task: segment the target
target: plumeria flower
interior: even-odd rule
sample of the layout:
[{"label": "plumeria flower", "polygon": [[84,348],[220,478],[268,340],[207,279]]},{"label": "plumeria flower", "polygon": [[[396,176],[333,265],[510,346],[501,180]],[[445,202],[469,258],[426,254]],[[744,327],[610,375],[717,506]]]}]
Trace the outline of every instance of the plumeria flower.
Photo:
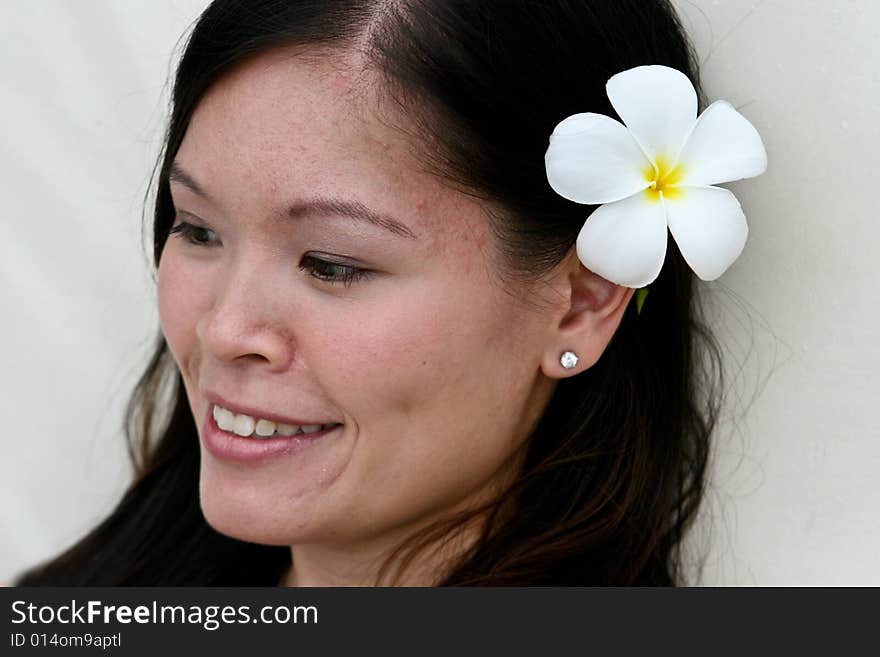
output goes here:
[{"label": "plumeria flower", "polygon": [[715,101],[697,118],[698,98],[691,81],[677,69],[655,65],[636,67],[613,76],[605,86],[609,100],[625,125],[608,116],[592,113],[575,114],[561,121],[553,132],[545,158],[548,181],[556,192],[573,202],[600,206],[589,216],[577,239],[577,253],[584,266],[610,281],[628,287],[645,287],[658,276],[665,258],[668,228],[688,264],[702,280],[715,280],[738,258],[746,242],[748,227],[739,202],[731,192],[713,185],[756,176],[766,171],[767,157],[762,139],[754,127],[726,101]]}]

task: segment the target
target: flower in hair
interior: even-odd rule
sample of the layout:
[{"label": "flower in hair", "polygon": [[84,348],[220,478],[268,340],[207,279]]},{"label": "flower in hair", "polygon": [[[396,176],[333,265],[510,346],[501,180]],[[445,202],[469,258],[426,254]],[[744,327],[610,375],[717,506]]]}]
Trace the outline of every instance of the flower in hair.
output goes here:
[{"label": "flower in hair", "polygon": [[693,84],[682,72],[668,67],[652,65],[633,68],[610,77],[606,89],[610,102],[624,123],[602,114],[582,113],[570,116],[555,126],[545,158],[548,183],[558,194],[577,203],[600,206],[587,219],[577,238],[577,255],[586,268],[619,285],[638,288],[649,285],[659,274],[666,254],[667,232],[671,232],[686,262],[702,280],[715,280],[738,258],[745,244],[749,227],[736,196],[715,184],[757,176],[767,169],[767,156],[762,139],[750,122],[725,101],[714,102],[697,117],[698,99]]}]

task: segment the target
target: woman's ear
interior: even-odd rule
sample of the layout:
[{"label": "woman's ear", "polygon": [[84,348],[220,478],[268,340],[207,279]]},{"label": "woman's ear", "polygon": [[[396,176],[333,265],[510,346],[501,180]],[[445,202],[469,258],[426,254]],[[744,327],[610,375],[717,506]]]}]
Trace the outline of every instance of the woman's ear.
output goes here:
[{"label": "woman's ear", "polygon": [[[553,378],[563,378],[577,374],[593,366],[605,350],[618,327],[635,290],[612,283],[585,268],[573,252],[568,265],[562,268],[558,274],[561,278],[553,286],[562,293],[563,306],[557,316],[562,316],[552,327],[541,365],[544,375]],[[562,366],[560,358],[564,352],[573,352],[577,357],[577,364],[569,369]]]}]

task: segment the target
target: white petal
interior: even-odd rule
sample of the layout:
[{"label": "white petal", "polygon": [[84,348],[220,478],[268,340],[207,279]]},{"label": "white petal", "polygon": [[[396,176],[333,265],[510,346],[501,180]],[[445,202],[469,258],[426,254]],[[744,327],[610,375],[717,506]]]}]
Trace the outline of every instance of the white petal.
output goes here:
[{"label": "white petal", "polygon": [[684,258],[700,279],[709,281],[720,277],[741,253],[747,239],[748,227],[739,202],[729,190],[715,187],[689,188],[681,189],[681,194],[671,199],[666,199],[666,208],[670,230]]},{"label": "white petal", "polygon": [[652,161],[661,158],[671,163],[676,161],[679,152],[697,117],[698,101],[695,89],[688,77],[678,70],[665,66],[651,65],[637,67],[617,74],[610,78],[606,86],[608,96],[614,108]]},{"label": "white petal", "polygon": [[578,203],[594,205],[620,200],[646,188],[650,183],[645,174],[651,167],[625,126],[610,117],[592,113],[583,113],[570,116],[558,124],[550,138],[550,143],[544,158],[549,185],[559,194],[565,198]]},{"label": "white petal", "polygon": [[629,198],[597,208],[587,220],[577,239],[577,251],[579,258],[586,268],[614,283],[628,287],[642,287],[653,281],[661,270],[665,256],[667,239],[667,226],[664,206],[660,200],[650,200],[647,194],[639,193]]},{"label": "white petal", "polygon": [[767,169],[767,155],[762,139],[753,125],[726,101],[716,101],[701,114],[681,153],[680,162],[683,167],[683,178],[680,185],[711,185],[760,175]]}]

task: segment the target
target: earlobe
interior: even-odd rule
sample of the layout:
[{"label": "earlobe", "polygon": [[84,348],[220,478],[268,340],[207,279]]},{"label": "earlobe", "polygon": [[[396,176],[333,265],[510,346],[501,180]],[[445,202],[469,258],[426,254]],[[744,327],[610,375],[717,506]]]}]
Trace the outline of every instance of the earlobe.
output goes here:
[{"label": "earlobe", "polygon": [[542,361],[542,372],[550,378],[562,378],[575,375],[593,366],[598,360],[610,342],[633,295],[635,290],[612,283],[587,269],[575,257],[575,262],[566,274],[568,278],[566,300],[567,306],[557,326],[553,327]]}]

